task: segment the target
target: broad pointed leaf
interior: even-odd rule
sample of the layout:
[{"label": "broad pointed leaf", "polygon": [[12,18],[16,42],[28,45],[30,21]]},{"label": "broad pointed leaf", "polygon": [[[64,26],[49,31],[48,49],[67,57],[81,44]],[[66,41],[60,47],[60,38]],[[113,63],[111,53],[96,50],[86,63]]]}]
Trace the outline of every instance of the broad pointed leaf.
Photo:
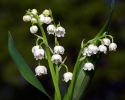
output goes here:
[{"label": "broad pointed leaf", "polygon": [[[73,81],[72,79],[69,89],[68,87],[68,91],[67,93],[64,97],[63,100],[70,100],[68,99],[73,100],[83,100],[84,96],[89,85],[92,79],[94,72],[95,74],[96,69],[96,66],[95,69],[94,71],[92,71],[88,72],[83,70],[83,67],[85,63],[83,59],[80,63],[78,62],[75,63],[79,63],[78,67],[74,69],[76,70],[72,71],[76,73],[72,73],[75,74],[75,77],[73,77]],[[111,9],[109,16],[107,21],[101,30],[97,35],[96,37],[97,37],[101,36],[104,32],[108,32],[109,31],[110,23],[112,15],[114,8],[114,2],[115,4],[114,0],[112,0]],[[94,65],[94,66],[98,65],[97,64],[101,55],[101,52],[100,54],[93,56],[90,58],[89,57],[89,61],[93,63]],[[97,46],[99,43],[100,42],[96,42]],[[79,55],[81,55],[80,53]]]},{"label": "broad pointed leaf", "polygon": [[9,52],[12,58],[20,72],[23,77],[30,83],[35,87],[41,91],[45,94],[51,99],[51,98],[46,92],[39,80],[37,79],[32,71],[26,63],[20,54],[17,50],[14,44],[11,34],[9,32],[9,37],[8,44]]},{"label": "broad pointed leaf", "polygon": [[[74,91],[72,96],[72,100],[83,100],[84,96],[85,96],[85,93],[89,85],[96,70],[96,67],[94,71],[85,71],[84,72],[83,67],[85,63],[84,59],[79,65],[79,67],[77,71],[77,73],[76,77],[77,75],[76,79]],[[101,36],[104,32],[108,32],[109,30],[111,18],[114,8],[114,0],[112,2],[111,11],[108,19],[106,23],[99,33],[98,33],[96,37]],[[94,57],[89,58],[89,61],[93,63],[94,65],[95,66],[96,66],[100,58],[101,54],[101,53],[97,55],[92,56]],[[95,43],[98,45],[99,43],[100,42]]]}]

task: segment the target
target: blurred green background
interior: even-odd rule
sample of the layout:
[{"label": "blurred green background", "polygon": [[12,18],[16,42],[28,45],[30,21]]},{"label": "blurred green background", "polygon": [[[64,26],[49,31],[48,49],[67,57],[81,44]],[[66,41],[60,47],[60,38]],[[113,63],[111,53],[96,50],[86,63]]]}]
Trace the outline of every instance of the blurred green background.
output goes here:
[{"label": "blurred green background", "polygon": [[[31,52],[31,48],[35,45],[35,41],[36,37],[31,34],[29,30],[31,23],[24,23],[22,19],[23,15],[25,14],[25,10],[34,8],[38,10],[39,14],[45,9],[51,9],[53,13],[56,23],[60,22],[62,26],[66,29],[66,34],[64,38],[59,39],[61,45],[62,45],[66,48],[65,54],[63,57],[67,56],[68,58],[66,62],[68,66],[70,71],[72,71],[78,53],[80,48],[80,44],[83,38],[87,40],[94,38],[96,34],[100,31],[107,19],[110,10],[110,6],[111,0],[0,0],[0,32],[1,36],[0,37],[0,100],[24,100],[28,99],[33,100],[48,100],[42,93],[27,82],[20,74],[16,66],[12,60],[9,54],[8,49],[8,31],[11,31],[14,40],[17,48],[28,64],[33,71],[37,65],[37,63],[33,56]],[[110,34],[114,36],[114,41],[117,43],[118,47],[116,52],[109,52],[105,55],[103,55],[98,65],[98,68],[95,74],[89,89],[86,95],[85,100],[125,100],[125,42],[125,0],[116,0],[116,4],[115,9],[113,16],[110,30]],[[49,74],[44,76],[38,77],[50,95],[53,91],[52,81]],[[52,36],[47,35],[52,44]],[[61,88],[62,94],[66,91],[62,86]],[[63,82],[62,83],[66,88],[68,83]],[[47,65],[47,61],[43,61],[43,65]],[[42,96],[42,98],[38,97]],[[40,32],[37,33],[40,34]]]}]

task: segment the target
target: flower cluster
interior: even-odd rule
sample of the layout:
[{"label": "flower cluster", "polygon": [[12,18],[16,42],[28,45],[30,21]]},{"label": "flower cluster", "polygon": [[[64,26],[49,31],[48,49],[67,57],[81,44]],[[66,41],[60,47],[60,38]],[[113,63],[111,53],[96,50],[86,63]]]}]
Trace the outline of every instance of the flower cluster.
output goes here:
[{"label": "flower cluster", "polygon": [[[64,73],[63,78],[64,76],[64,81],[67,82],[70,80],[72,80],[72,76],[73,76],[71,72],[69,72],[67,67],[64,63],[66,59],[62,60],[62,55],[63,55],[65,50],[63,46],[59,45],[59,43],[57,39],[61,37],[64,37],[66,33],[64,28],[60,25],[60,23],[56,25],[53,18],[51,10],[44,10],[42,14],[38,15],[38,13],[36,9],[32,9],[27,11],[26,15],[23,16],[23,21],[27,22],[31,22],[32,24],[31,28],[30,26],[30,31],[33,35],[37,36],[36,44],[37,45],[33,46],[32,51],[33,54],[35,59],[38,60],[38,65],[35,70],[36,74],[36,75],[40,76],[43,74],[47,74],[47,70],[46,67],[40,64],[40,60],[44,59],[48,60],[49,63],[52,63],[48,66],[54,66],[55,68],[54,70],[59,71],[61,67],[65,67],[66,69],[66,73]],[[91,71],[89,70],[94,70],[94,64],[91,63],[88,58],[92,56],[102,52],[102,53],[106,54],[107,52],[108,47],[109,49],[109,51],[115,51],[117,47],[117,45],[113,42],[113,38],[111,35],[107,35],[107,32],[105,32],[102,36],[96,37],[93,39],[84,44],[82,42],[82,46],[83,45],[81,49],[82,51],[82,57],[86,59],[86,63],[85,63],[83,68],[86,72],[86,70]],[[46,32],[50,35],[54,35],[55,39],[55,45],[53,49],[51,49],[48,43],[45,32]],[[36,35],[39,27],[43,36]],[[47,26],[45,30],[44,31],[43,24],[47,24]],[[42,46],[45,45],[46,50],[43,49]],[[39,40],[42,40],[41,44],[40,42],[39,44]],[[57,70],[56,69],[57,67],[59,69]],[[98,44],[100,45],[97,45]]]},{"label": "flower cluster", "polygon": [[[107,32],[106,31],[103,35],[98,38],[96,38],[88,42],[86,47],[84,48],[83,49],[82,55],[85,56],[89,56],[89,57],[100,52],[103,52],[105,55],[107,52],[107,48],[109,48],[109,51],[115,51],[117,47],[116,43],[113,42],[113,37],[110,35],[106,35]],[[93,69],[94,71],[94,65],[92,63],[89,62],[85,63],[85,64],[83,68],[85,70],[89,70],[89,71]],[[94,43],[98,41],[101,41],[100,45],[98,46],[94,44]],[[111,40],[108,38],[106,37],[110,37],[111,39]],[[112,44],[111,42],[112,39]]]},{"label": "flower cluster", "polygon": [[[43,74],[47,74],[47,68],[44,66],[40,64],[40,60],[45,59],[49,61],[47,62],[51,61],[54,66],[57,67],[58,65],[58,69],[59,71],[62,66],[64,66],[65,67],[67,72],[63,74],[64,78],[64,81],[67,82],[70,80],[72,80],[72,73],[68,71],[68,69],[66,65],[64,64],[65,58],[63,62],[62,60],[62,56],[60,55],[63,55],[65,50],[63,46],[60,46],[58,41],[57,40],[58,37],[64,37],[66,33],[64,28],[60,25],[60,22],[57,26],[55,23],[53,18],[52,13],[50,10],[44,10],[42,14],[38,15],[38,13],[36,9],[32,9],[32,10],[29,9],[23,17],[23,21],[26,22],[31,22],[32,24],[32,26],[30,28],[30,32],[36,36],[37,36],[36,45],[32,47],[32,52],[34,56],[35,59],[38,60],[38,65],[35,69],[35,71],[36,75],[34,76],[41,76]],[[55,36],[55,46],[52,50],[49,46],[48,43],[47,38],[46,40],[46,36],[45,32],[47,31],[47,32],[50,35],[51,34]],[[51,57],[47,57],[50,56],[47,51],[42,48],[43,45],[45,45],[45,47],[49,47],[49,48],[50,52],[52,52],[52,56]],[[36,32],[37,34],[39,27],[42,33],[42,36],[36,35]],[[45,31],[42,25],[44,24],[47,24],[46,30]],[[42,40],[41,44],[40,42],[39,44],[39,40]]]}]

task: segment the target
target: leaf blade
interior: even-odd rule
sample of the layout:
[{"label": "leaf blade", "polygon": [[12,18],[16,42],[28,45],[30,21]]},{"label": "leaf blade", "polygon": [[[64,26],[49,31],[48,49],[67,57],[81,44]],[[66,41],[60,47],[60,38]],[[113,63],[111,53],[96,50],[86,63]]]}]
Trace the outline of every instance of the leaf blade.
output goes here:
[{"label": "leaf blade", "polygon": [[9,36],[8,41],[8,46],[9,52],[12,58],[20,72],[23,77],[31,84],[42,92],[46,95],[52,100],[50,96],[49,96],[40,82],[35,76],[34,74],[24,60],[20,54],[17,50],[16,48],[13,40],[10,31],[8,35]]},{"label": "leaf blade", "polygon": [[[90,72],[85,71],[82,69],[85,62],[83,60],[79,65],[78,72],[77,70],[77,75],[76,79],[77,79],[75,83],[76,83],[75,86],[73,93],[73,95],[71,96],[73,96],[72,100],[77,100],[75,99],[79,100],[83,100],[84,96],[89,84],[90,84],[90,80],[91,81],[94,74],[96,70],[94,70],[94,71],[90,73]],[[113,0],[111,6],[111,10],[107,21],[103,27],[97,35],[96,37],[101,36],[106,30],[108,33],[109,30],[111,19],[114,8],[115,3],[114,0]],[[89,59],[89,61],[93,63],[94,65],[95,66],[96,66],[98,62],[101,55],[101,53],[97,55],[96,55]],[[99,42],[95,43],[98,44],[99,44]]]}]

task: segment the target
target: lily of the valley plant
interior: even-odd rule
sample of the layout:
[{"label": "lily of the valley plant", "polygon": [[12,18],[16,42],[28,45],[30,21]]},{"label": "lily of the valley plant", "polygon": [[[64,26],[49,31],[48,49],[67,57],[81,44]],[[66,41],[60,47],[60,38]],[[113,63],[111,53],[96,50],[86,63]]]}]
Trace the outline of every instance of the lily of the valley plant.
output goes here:
[{"label": "lily of the valley plant", "polygon": [[[31,48],[31,51],[34,57],[34,62],[37,61],[38,63],[34,69],[34,72],[32,72],[19,53],[16,49],[12,38],[10,34],[9,35],[9,52],[22,75],[26,80],[41,91],[52,100],[83,100],[85,93],[95,71],[97,67],[97,64],[100,58],[101,54],[107,54],[107,51],[116,51],[117,46],[115,42],[114,41],[113,36],[109,35],[109,28],[110,22],[114,7],[114,0],[112,2],[111,11],[109,15],[108,19],[106,23],[99,33],[98,33],[96,37],[92,39],[87,42],[85,42],[84,38],[81,42],[81,46],[80,51],[77,58],[76,63],[75,63],[73,72],[69,71],[68,67],[65,63],[66,57],[64,59],[62,56],[65,52],[65,47],[64,49],[63,44],[59,44],[59,38],[65,38],[65,34],[69,34],[71,33],[66,33],[65,27],[60,24],[62,23],[55,23],[53,15],[51,10],[46,9],[40,14],[37,13],[39,12],[35,9],[28,9],[23,17],[23,21],[26,22],[31,22],[31,26],[29,29],[30,33],[36,37],[35,45]],[[55,90],[55,92],[53,98],[49,96],[44,88],[40,82],[37,78],[38,77],[45,77],[43,76],[47,74],[51,74]],[[68,90],[64,97],[61,96],[59,85],[59,80],[61,80],[65,82],[66,85],[68,81],[69,82],[70,82]],[[55,39],[54,43],[54,47],[50,47],[49,45],[49,41],[46,34],[52,35],[50,36]],[[66,69],[65,73],[63,75],[63,79],[60,79],[60,78],[59,74],[62,67]],[[41,63],[41,59],[42,61],[43,59],[48,61],[48,66],[45,66],[44,63]],[[46,28],[42,28],[44,24],[48,24]],[[41,35],[37,35],[39,29],[41,31]],[[49,69],[50,73],[47,73]]]}]

